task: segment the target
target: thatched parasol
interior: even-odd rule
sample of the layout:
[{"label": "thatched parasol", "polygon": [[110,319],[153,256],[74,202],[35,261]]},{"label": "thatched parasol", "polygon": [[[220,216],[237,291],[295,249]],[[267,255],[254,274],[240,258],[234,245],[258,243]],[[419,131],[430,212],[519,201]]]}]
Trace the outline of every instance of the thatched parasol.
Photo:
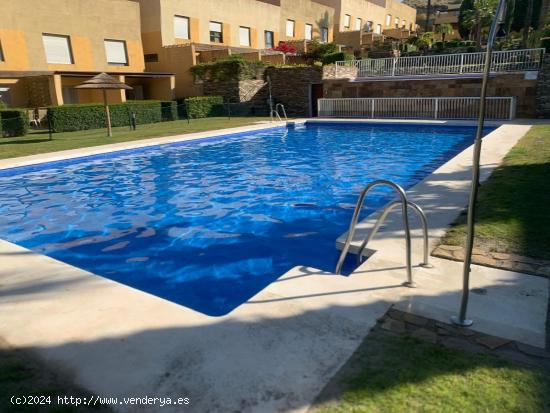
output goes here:
[{"label": "thatched parasol", "polygon": [[101,73],[88,80],[77,86],[74,88],[81,89],[90,89],[103,90],[104,103],[105,107],[106,121],[108,133],[108,137],[112,137],[112,131],[109,107],[108,106],[107,95],[106,90],[119,90],[123,89],[128,90],[132,90],[133,88],[105,73]]}]

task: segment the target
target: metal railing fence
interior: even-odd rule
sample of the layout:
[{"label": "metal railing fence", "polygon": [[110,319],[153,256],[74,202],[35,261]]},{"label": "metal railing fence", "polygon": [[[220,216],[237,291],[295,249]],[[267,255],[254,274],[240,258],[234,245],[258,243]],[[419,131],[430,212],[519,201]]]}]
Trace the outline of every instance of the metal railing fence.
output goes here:
[{"label": "metal railing fence", "polygon": [[[350,98],[318,99],[318,111],[319,117],[338,118],[346,118],[395,119],[399,118],[406,119],[451,119],[462,120],[477,119],[479,111],[480,97],[399,97],[397,98]],[[516,97],[487,97],[486,120],[510,120],[515,118],[516,106]]]}]

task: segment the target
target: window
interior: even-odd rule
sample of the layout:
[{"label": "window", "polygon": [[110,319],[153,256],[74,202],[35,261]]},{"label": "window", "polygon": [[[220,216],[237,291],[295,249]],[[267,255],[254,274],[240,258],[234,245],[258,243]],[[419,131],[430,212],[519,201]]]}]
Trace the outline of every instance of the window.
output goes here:
[{"label": "window", "polygon": [[106,40],[104,41],[107,60],[108,65],[115,65],[124,66],[128,65],[128,60],[126,46],[126,42],[118,40]]},{"label": "window", "polygon": [[344,28],[350,28],[350,26],[351,16],[347,14],[344,17]]},{"label": "window", "polygon": [[305,27],[305,39],[308,40],[312,40],[313,36],[313,26],[310,24],[306,24]]},{"label": "window", "polygon": [[215,43],[223,43],[222,23],[216,22],[209,22],[210,40],[210,42]]},{"label": "window", "polygon": [[362,20],[361,18],[357,18],[355,22],[355,30],[361,30],[362,26]]},{"label": "window", "polygon": [[47,63],[52,64],[74,64],[73,60],[71,48],[70,40],[69,36],[59,35],[43,34],[43,42],[45,50]]},{"label": "window", "polygon": [[158,62],[159,60],[158,54],[145,54],[144,57],[144,61],[147,63]]},{"label": "window", "polygon": [[406,20],[403,19],[402,22],[402,28],[405,29],[406,27]]},{"label": "window", "polygon": [[286,36],[289,37],[295,37],[295,22],[292,20],[287,20],[286,25]]},{"label": "window", "polygon": [[239,27],[239,44],[242,46],[249,46],[251,45],[250,32],[250,28],[246,27]]},{"label": "window", "polygon": [[400,19],[397,17],[395,17],[394,22],[395,28],[399,28],[399,23]]},{"label": "window", "polygon": [[392,18],[391,14],[387,14],[389,15],[386,15],[386,19],[385,24],[386,26],[390,26],[391,24],[391,18]]},{"label": "window", "polygon": [[174,16],[174,35],[176,39],[181,39],[188,40],[190,39],[189,26],[189,17],[177,16],[178,15]]},{"label": "window", "polygon": [[2,45],[0,41],[0,62],[4,62],[5,60],[2,48]]},{"label": "window", "polygon": [[265,41],[265,48],[268,49],[272,49],[274,46],[274,32],[270,31],[265,31],[265,37],[264,35]]},{"label": "window", "polygon": [[381,24],[377,24],[376,29],[376,34],[381,34],[382,32],[382,26]]},{"label": "window", "polygon": [[326,27],[322,27],[321,30],[321,42],[328,42],[329,32],[328,28]]},{"label": "window", "polygon": [[367,21],[365,28],[365,32],[372,32],[373,28],[373,22],[371,21]]}]

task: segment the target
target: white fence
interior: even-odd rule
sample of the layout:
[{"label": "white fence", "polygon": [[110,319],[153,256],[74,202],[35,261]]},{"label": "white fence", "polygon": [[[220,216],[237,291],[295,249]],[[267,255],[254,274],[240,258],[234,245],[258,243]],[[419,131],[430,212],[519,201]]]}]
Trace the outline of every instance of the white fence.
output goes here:
[{"label": "white fence", "polygon": [[[376,118],[380,119],[389,118],[418,119],[461,119],[465,120],[478,118],[480,97],[425,97],[412,98],[403,97],[399,98],[352,98],[318,99],[318,117],[351,118]],[[515,97],[488,97],[486,104],[486,119],[493,120],[510,120],[515,118],[516,102]]]},{"label": "white fence", "polygon": [[[357,70],[356,77],[378,77],[447,74],[460,74],[479,73],[483,72],[485,57],[484,51],[477,53],[469,53],[411,57],[367,59],[352,61],[342,61],[336,62],[336,77],[339,77],[339,73],[344,74],[342,68],[353,68]],[[545,49],[538,49],[530,49],[506,51],[498,51],[493,53],[491,71],[496,72],[537,71],[541,66]],[[349,74],[349,69],[344,72]]]}]

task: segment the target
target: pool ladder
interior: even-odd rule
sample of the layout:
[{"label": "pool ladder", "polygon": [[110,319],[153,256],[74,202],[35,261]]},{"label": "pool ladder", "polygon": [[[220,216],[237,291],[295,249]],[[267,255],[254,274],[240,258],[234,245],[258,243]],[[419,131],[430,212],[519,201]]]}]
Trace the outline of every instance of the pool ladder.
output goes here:
[{"label": "pool ladder", "polygon": [[360,212],[363,206],[365,198],[369,191],[377,187],[384,186],[392,188],[399,196],[400,200],[387,204],[380,214],[373,228],[360,246],[357,256],[357,266],[363,262],[363,254],[368,244],[374,237],[382,225],[389,213],[397,206],[401,204],[405,232],[406,248],[406,260],[407,280],[404,285],[411,288],[416,286],[413,280],[412,273],[412,262],[410,226],[408,214],[409,208],[416,212],[420,218],[422,224],[423,234],[423,248],[424,252],[423,261],[419,266],[429,268],[433,267],[429,263],[428,226],[426,217],[424,212],[417,204],[410,202],[404,189],[399,185],[387,180],[378,180],[367,185],[360,195],[355,208],[345,243],[338,261],[335,272],[337,274],[341,274],[342,268],[346,257],[349,251],[355,232],[358,223]]},{"label": "pool ladder", "polygon": [[[288,119],[287,115],[286,110],[283,104],[279,103],[275,106],[275,109],[272,109],[270,113],[271,121],[274,122],[276,118],[280,122],[282,122],[281,113],[282,113],[286,122]],[[279,112],[279,109],[281,109],[281,112]]]}]

